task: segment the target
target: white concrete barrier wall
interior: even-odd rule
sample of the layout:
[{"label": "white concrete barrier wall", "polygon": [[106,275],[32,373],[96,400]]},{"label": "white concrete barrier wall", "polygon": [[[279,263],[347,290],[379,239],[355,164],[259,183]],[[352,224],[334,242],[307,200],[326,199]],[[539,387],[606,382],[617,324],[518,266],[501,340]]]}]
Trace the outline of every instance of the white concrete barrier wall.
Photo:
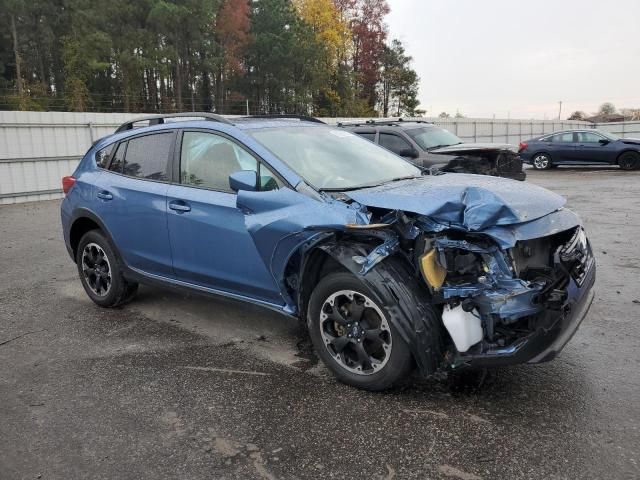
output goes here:
[{"label": "white concrete barrier wall", "polygon": [[[62,198],[61,178],[72,173],[92,142],[113,132],[119,124],[144,114],[107,113],[36,112],[0,111],[0,204]],[[467,142],[493,142],[517,144],[521,141],[558,130],[573,128],[590,128],[595,125],[585,122],[506,119],[455,119],[421,118],[451,131]],[[637,131],[640,137],[640,121],[623,124],[606,124],[600,128],[619,134],[626,127],[628,131]],[[356,118],[325,118],[326,123],[335,124],[341,122],[364,121]],[[612,125],[615,130],[607,130]]]}]

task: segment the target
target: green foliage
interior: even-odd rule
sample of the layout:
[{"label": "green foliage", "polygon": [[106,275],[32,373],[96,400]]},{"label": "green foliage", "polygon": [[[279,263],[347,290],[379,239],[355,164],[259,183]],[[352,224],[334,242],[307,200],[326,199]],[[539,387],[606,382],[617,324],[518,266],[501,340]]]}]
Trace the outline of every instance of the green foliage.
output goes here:
[{"label": "green foliage", "polygon": [[88,0],[0,0],[0,8],[9,15],[0,16],[0,108],[39,110],[112,111],[150,111],[200,110],[245,114],[248,101],[250,113],[297,113],[333,116],[376,116],[376,108],[412,115],[418,114],[418,78],[400,42],[385,46],[384,16],[389,12],[386,0],[115,0],[104,2]]}]

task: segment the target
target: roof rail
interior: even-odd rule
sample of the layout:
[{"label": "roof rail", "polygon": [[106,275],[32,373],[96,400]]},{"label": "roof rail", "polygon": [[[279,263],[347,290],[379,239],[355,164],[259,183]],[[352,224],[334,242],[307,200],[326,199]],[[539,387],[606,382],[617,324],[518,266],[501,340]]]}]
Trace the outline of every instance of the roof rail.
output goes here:
[{"label": "roof rail", "polygon": [[233,123],[226,118],[219,115],[207,112],[182,112],[178,113],[174,113],[150,115],[136,118],[122,124],[116,129],[115,133],[120,133],[120,132],[133,129],[133,125],[138,122],[149,121],[149,126],[167,123],[165,119],[182,117],[193,118],[202,118],[209,121],[213,121],[233,125]]},{"label": "roof rail", "polygon": [[304,115],[284,114],[266,114],[262,115],[252,115],[241,117],[247,119],[297,119],[302,121],[306,121],[315,123],[326,124],[326,123],[319,119],[314,117]]},{"label": "roof rail", "polygon": [[375,126],[373,125],[382,126],[398,126],[398,124],[406,122],[407,123],[416,123],[433,124],[433,122],[422,120],[406,120],[402,118],[398,118],[398,120],[386,119],[374,120],[376,119],[365,120],[364,122],[360,121],[352,122],[340,122],[337,124],[339,127],[346,126]]}]

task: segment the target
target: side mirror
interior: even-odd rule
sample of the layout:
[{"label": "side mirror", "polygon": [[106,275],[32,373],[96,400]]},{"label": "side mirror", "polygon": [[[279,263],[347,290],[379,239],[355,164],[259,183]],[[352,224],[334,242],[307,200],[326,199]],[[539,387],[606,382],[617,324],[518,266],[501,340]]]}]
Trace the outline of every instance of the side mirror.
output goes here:
[{"label": "side mirror", "polygon": [[229,183],[230,187],[233,191],[237,192],[241,190],[246,191],[257,191],[257,172],[250,170],[243,170],[232,173],[229,177]]},{"label": "side mirror", "polygon": [[401,157],[410,158],[414,158],[412,159],[418,158],[419,154],[418,153],[415,149],[411,148],[406,148],[402,150],[401,150],[399,154]]},{"label": "side mirror", "polygon": [[601,139],[600,138],[599,143],[604,146],[605,145],[606,145],[611,142],[607,139]]}]

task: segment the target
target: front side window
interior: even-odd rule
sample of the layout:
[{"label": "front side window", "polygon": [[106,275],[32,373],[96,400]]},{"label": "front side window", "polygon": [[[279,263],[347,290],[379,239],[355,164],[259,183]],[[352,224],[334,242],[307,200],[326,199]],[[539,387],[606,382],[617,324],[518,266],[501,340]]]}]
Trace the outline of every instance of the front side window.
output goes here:
[{"label": "front side window", "polygon": [[128,141],[128,146],[126,151],[123,172],[125,175],[153,180],[165,181],[169,180],[169,158],[174,135],[173,131],[172,132],[149,135],[141,137],[133,138]]},{"label": "front side window", "polygon": [[259,166],[259,180],[260,178],[259,187],[261,191],[275,190],[283,187],[284,185],[282,181],[268,168],[262,163]]},{"label": "front side window", "polygon": [[432,149],[459,144],[463,143],[461,139],[447,130],[436,127],[419,127],[406,130],[406,133],[425,151]]},{"label": "front side window", "polygon": [[379,144],[385,148],[399,155],[404,151],[408,149],[412,149],[411,145],[404,139],[397,135],[384,133],[380,133]]},{"label": "front side window", "polygon": [[388,182],[395,179],[413,177],[422,175],[419,169],[385,149],[374,144],[357,135],[340,128],[326,127],[301,127],[283,128],[263,128],[246,131],[255,139],[315,188],[319,190],[341,190],[359,188]]},{"label": "front side window", "polygon": [[[229,176],[233,173],[243,170],[250,170],[258,172],[258,162],[252,155],[232,141],[219,135],[202,132],[184,132],[181,150],[181,183],[215,190],[232,192],[229,185]],[[271,177],[271,171],[265,175]],[[265,179],[265,184],[269,182]]]},{"label": "front side window", "polygon": [[578,142],[583,143],[598,143],[605,138],[597,134],[589,132],[579,132],[577,133],[578,137]]}]

